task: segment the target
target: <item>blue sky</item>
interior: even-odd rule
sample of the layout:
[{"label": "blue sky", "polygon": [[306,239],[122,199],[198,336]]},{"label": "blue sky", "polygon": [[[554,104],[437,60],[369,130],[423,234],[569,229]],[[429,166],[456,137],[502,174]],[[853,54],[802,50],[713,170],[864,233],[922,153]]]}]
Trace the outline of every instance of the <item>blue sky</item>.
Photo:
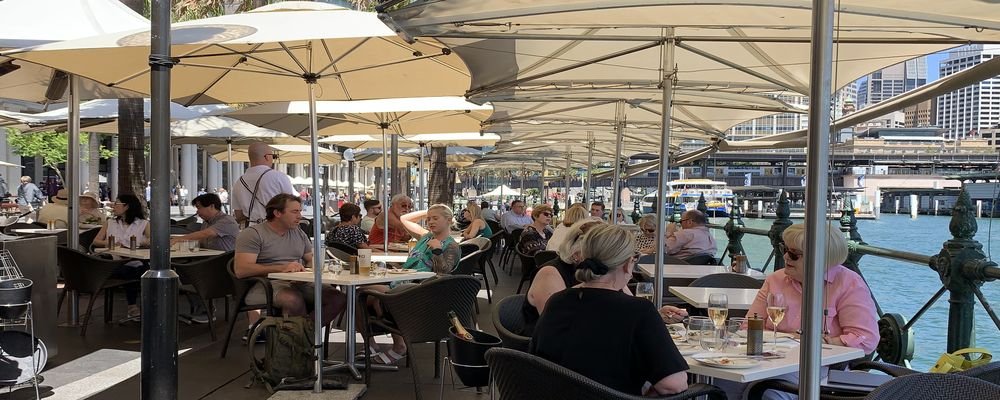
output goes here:
[{"label": "blue sky", "polygon": [[947,57],[947,51],[943,51],[941,52],[932,54],[927,57],[927,81],[929,82],[937,80],[939,77],[939,63]]}]

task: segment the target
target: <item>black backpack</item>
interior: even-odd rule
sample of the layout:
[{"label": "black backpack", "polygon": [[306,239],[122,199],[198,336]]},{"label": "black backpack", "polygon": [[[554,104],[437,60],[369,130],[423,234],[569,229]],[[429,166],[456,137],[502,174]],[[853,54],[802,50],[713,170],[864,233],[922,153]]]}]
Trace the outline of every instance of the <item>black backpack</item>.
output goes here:
[{"label": "black backpack", "polygon": [[[254,379],[262,381],[272,393],[280,385],[287,382],[315,377],[314,364],[316,359],[313,346],[314,332],[313,321],[307,317],[301,316],[293,317],[267,317],[257,320],[248,339],[251,348],[249,352]],[[264,359],[258,359],[252,350],[252,345],[262,333],[266,335]]]}]

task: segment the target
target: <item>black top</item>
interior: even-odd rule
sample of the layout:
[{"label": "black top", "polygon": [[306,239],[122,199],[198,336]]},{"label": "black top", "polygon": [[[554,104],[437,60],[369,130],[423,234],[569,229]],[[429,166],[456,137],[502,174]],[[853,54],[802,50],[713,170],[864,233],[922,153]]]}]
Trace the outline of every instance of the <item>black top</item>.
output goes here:
[{"label": "black top", "polygon": [[[522,331],[517,333],[523,336],[532,336],[537,322],[539,318],[538,309],[526,300],[522,304],[521,310],[524,321]],[[566,289],[575,286],[578,282],[575,277],[576,266],[563,262],[559,257],[544,265],[553,267],[557,270],[564,282]]]},{"label": "black top", "polygon": [[538,321],[530,346],[530,352],[621,392],[642,395],[641,390],[646,382],[655,383],[672,374],[688,370],[688,365],[675,346],[659,314],[651,302],[616,291],[593,288],[571,288],[551,296],[545,308],[545,312]]}]

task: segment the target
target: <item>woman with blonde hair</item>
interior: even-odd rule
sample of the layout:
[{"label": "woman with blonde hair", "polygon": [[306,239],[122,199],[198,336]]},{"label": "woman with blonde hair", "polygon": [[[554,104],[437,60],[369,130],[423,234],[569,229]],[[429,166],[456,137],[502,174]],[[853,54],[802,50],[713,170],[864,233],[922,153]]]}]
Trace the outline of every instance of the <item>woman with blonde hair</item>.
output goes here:
[{"label": "woman with blonde hair", "polygon": [[529,347],[530,352],[574,371],[614,389],[625,393],[657,396],[678,393],[687,389],[687,364],[675,346],[655,306],[649,301],[622,293],[631,278],[635,263],[639,255],[635,250],[635,239],[633,234],[619,226],[600,224],[591,228],[583,237],[579,249],[580,260],[575,275],[581,284],[550,296],[536,327]]},{"label": "woman with blonde hair", "polygon": [[486,222],[482,215],[482,210],[479,205],[478,205],[470,201],[463,213],[463,218],[471,223],[461,233],[462,238],[466,240],[478,237],[489,237],[493,235],[492,230]]},{"label": "woman with blonde hair", "polygon": [[581,205],[575,205],[566,210],[563,221],[556,226],[546,245],[546,250],[557,251],[565,241],[570,227],[581,220],[587,218],[588,214],[587,210]]}]

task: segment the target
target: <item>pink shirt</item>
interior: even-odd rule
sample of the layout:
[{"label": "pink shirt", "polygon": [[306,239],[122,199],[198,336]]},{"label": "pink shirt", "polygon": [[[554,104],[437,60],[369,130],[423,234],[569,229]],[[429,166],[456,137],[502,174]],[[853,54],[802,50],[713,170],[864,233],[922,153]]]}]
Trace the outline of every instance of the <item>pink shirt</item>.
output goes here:
[{"label": "pink shirt", "polygon": [[[874,351],[879,341],[876,309],[869,289],[861,276],[841,265],[828,268],[825,279],[826,284],[824,307],[828,313],[825,324],[829,330],[829,336],[839,337],[847,346],[862,349],[866,354]],[[768,276],[746,316],[751,317],[756,314],[765,320],[766,329],[772,329],[773,325],[767,319],[766,311],[768,294],[772,292],[782,293],[788,306],[785,317],[776,330],[784,332],[797,332],[801,326],[802,294],[802,284],[790,278],[781,270]]]},{"label": "pink shirt", "polygon": [[667,250],[667,254],[681,258],[687,258],[700,255],[710,255],[714,257],[717,252],[716,242],[706,226],[698,226],[674,231],[667,237],[665,245]]}]

